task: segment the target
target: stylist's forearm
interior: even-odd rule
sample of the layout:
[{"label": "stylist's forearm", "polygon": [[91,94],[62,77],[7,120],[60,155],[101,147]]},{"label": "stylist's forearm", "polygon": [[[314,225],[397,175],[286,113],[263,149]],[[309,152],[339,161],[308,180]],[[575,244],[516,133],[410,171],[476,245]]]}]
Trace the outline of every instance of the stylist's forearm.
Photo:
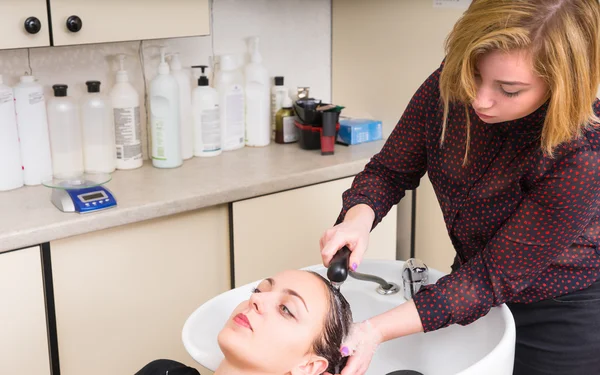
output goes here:
[{"label": "stylist's forearm", "polygon": [[346,214],[344,220],[345,222],[350,221],[357,221],[359,222],[370,230],[372,226],[375,219],[375,214],[372,208],[365,204],[358,204],[358,205],[351,207]]},{"label": "stylist's forearm", "polygon": [[379,332],[382,336],[382,342],[416,333],[422,332],[423,328],[419,314],[413,300],[412,299],[395,308],[384,313],[369,319],[371,323]]}]

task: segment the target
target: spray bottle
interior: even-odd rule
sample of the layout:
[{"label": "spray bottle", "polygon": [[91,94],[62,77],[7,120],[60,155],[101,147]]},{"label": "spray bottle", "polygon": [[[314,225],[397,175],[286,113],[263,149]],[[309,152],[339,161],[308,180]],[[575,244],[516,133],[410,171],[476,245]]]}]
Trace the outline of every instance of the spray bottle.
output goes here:
[{"label": "spray bottle", "polygon": [[173,168],[181,166],[183,162],[181,148],[180,109],[179,87],[177,81],[170,73],[170,69],[165,59],[165,47],[160,47],[161,60],[158,69],[158,75],[151,81],[150,90],[150,120],[152,144],[152,154],[151,152],[153,166],[157,168]]}]

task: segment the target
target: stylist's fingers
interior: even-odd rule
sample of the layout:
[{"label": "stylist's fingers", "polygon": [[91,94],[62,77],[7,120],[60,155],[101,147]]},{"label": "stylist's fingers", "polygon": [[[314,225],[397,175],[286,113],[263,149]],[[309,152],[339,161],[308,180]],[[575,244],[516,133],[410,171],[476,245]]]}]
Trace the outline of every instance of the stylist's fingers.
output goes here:
[{"label": "stylist's fingers", "polygon": [[351,249],[352,251],[349,260],[350,267],[354,272],[361,263],[367,248],[366,240],[359,238],[357,241],[355,246]]},{"label": "stylist's fingers", "polygon": [[337,252],[341,248],[346,245],[352,250],[352,244],[348,237],[344,232],[340,231],[336,231],[328,240],[324,245],[321,251],[322,260],[325,267],[328,267],[330,262],[332,258]]}]

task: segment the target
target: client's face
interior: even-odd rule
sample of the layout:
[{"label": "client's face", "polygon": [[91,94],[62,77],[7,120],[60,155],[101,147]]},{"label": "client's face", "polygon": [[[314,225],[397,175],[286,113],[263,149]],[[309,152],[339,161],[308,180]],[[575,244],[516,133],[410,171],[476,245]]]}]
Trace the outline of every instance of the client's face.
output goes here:
[{"label": "client's face", "polygon": [[[248,370],[259,371],[263,369],[269,373],[283,374],[309,363],[314,356],[312,349],[314,340],[321,335],[329,306],[329,292],[323,282],[314,275],[304,271],[290,270],[278,274],[261,282],[248,300],[241,303],[234,311],[218,337],[219,345],[227,360],[241,364]],[[299,373],[314,373],[310,369]]]}]

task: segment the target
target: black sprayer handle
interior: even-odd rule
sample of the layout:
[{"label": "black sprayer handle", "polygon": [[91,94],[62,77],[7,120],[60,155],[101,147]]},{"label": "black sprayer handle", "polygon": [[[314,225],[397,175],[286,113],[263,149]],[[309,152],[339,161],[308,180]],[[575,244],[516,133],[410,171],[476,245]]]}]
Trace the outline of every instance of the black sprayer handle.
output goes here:
[{"label": "black sprayer handle", "polygon": [[328,279],[332,282],[343,283],[348,276],[349,263],[349,259],[351,252],[348,247],[345,246],[335,254],[330,262],[327,272]]}]

